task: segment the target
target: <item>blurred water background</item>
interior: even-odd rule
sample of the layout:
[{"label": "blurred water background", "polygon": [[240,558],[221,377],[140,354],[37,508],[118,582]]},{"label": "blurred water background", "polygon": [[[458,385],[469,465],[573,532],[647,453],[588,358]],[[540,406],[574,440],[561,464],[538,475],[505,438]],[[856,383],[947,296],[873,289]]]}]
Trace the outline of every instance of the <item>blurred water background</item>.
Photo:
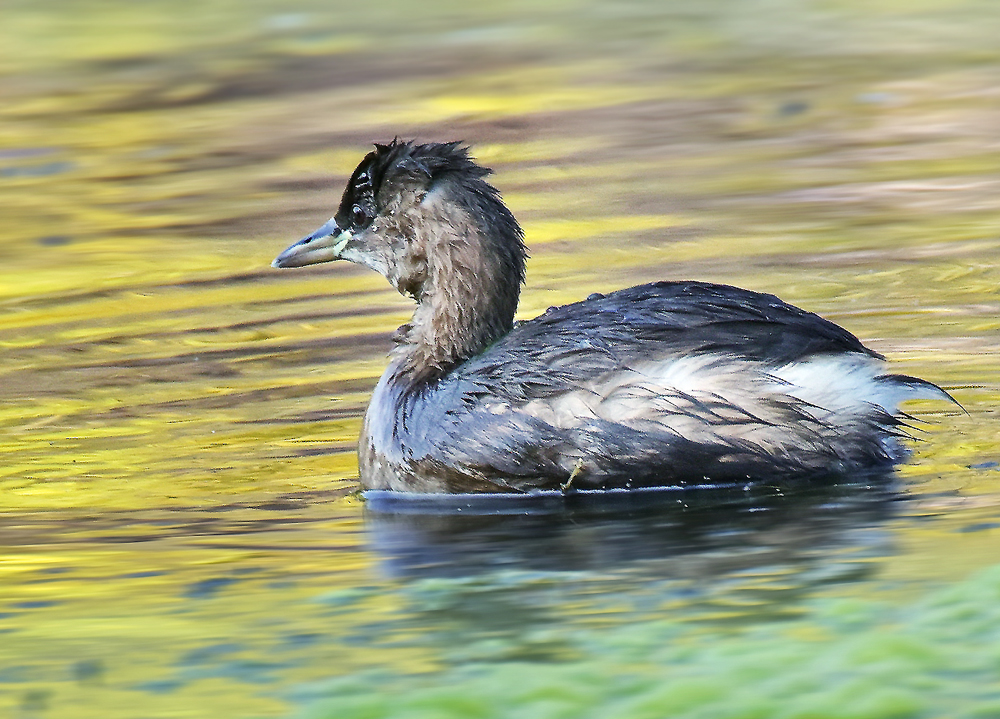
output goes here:
[{"label": "blurred water background", "polygon": [[[6,0],[0,14],[0,715],[19,718],[312,717],[572,717],[1000,717],[1000,383],[997,254],[1000,236],[1000,9],[993,0],[793,0],[453,2]],[[655,279],[698,278],[768,291],[844,325],[892,360],[893,369],[947,386],[968,412],[927,402],[908,408],[925,422],[911,460],[891,479],[786,495],[766,487],[746,496],[690,495],[653,511],[549,517],[435,518],[373,514],[356,496],[355,442],[369,392],[384,366],[391,334],[412,308],[375,274],[341,263],[281,273],[268,268],[273,255],[329,218],[350,172],[370,146],[396,137],[469,141],[524,226],[532,255],[520,316],[587,295]]]}]

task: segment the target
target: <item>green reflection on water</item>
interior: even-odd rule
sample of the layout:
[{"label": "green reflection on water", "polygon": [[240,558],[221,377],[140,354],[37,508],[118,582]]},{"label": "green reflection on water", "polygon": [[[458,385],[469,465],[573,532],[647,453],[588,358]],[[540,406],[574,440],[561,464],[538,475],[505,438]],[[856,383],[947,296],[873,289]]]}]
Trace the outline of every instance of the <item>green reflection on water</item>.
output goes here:
[{"label": "green reflection on water", "polygon": [[[458,10],[451,3],[385,4],[211,2],[7,2],[0,25],[0,245],[0,705],[7,716],[278,716],[319,694],[375,712],[490,714],[496,685],[522,687],[495,706],[557,716],[611,704],[620,716],[699,715],[726,686],[751,717],[840,707],[855,716],[920,715],[920,680],[933,698],[957,696],[988,715],[996,697],[943,673],[964,651],[971,683],[994,656],[972,630],[992,620],[993,574],[917,599],[995,562],[996,461],[999,202],[997,85],[1000,17],[993,2],[766,2],[504,3]],[[703,542],[687,539],[649,563],[528,572],[519,558],[484,579],[399,576],[354,498],[354,441],[393,329],[407,319],[410,305],[367,272],[337,265],[281,274],[267,268],[276,252],[329,217],[341,184],[371,142],[398,136],[470,140],[526,228],[532,256],[521,314],[645,280],[695,277],[766,290],[843,323],[905,372],[949,385],[970,414],[932,405],[914,406],[929,430],[899,474],[909,500],[896,518],[852,517],[818,538],[807,523],[784,520],[769,528],[716,527]],[[578,554],[628,544],[585,523],[568,543]],[[398,677],[435,672],[454,690],[423,690]],[[759,664],[801,668],[756,691]],[[381,672],[403,699],[372,699]]]},{"label": "green reflection on water", "polygon": [[461,663],[441,676],[413,678],[363,674],[310,687],[310,694],[320,701],[304,717],[374,718],[402,716],[469,717],[648,717],[681,716],[731,718],[764,717],[819,717],[841,719],[863,717],[990,716],[1000,710],[1000,691],[995,678],[1000,571],[996,568],[921,601],[901,607],[857,598],[812,601],[805,618],[781,624],[762,624],[737,633],[707,633],[664,619],[617,627],[614,632],[551,629],[539,639],[551,645],[565,645],[570,658],[554,662],[534,663],[517,658],[491,665],[473,660]]}]

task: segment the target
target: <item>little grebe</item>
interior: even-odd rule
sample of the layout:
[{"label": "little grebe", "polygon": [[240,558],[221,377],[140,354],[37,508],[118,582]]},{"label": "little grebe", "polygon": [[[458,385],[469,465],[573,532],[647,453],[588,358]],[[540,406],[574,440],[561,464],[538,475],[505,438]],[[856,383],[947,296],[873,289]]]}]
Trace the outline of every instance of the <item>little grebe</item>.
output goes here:
[{"label": "little grebe", "polygon": [[883,358],[839,326],[768,295],[729,286],[690,281],[651,283],[557,307],[515,327],[514,318],[527,259],[522,230],[494,187],[483,179],[491,172],[475,163],[460,143],[424,144],[395,141],[368,154],[351,176],[337,214],[315,232],[289,247],[274,260],[273,267],[285,268],[343,259],[370,267],[418,303],[411,321],[399,329],[389,365],[376,387],[365,417],[359,448],[360,477],[364,488],[422,492],[521,492],[539,489],[589,489],[770,480],[886,469],[903,456],[897,439],[907,435],[898,402],[911,398],[951,398],[926,380],[886,373]]}]

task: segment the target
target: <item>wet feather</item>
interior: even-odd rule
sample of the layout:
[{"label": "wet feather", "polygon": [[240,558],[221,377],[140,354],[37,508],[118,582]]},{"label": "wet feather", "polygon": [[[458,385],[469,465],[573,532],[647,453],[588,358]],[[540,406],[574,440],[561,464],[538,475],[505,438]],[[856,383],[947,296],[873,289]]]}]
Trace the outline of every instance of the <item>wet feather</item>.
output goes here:
[{"label": "wet feather", "polygon": [[920,397],[951,399],[931,382],[886,372],[885,360],[840,326],[767,294],[702,282],[659,282],[592,296],[513,325],[527,255],[521,229],[467,149],[456,143],[422,145],[395,141],[368,154],[352,176],[336,216],[320,230],[281,253],[277,267],[342,258],[372,267],[418,303],[412,319],[397,331],[389,366],[375,389],[365,420],[359,450],[361,481],[368,488],[431,492],[518,492],[561,487],[565,490],[830,476],[887,468],[901,458],[908,417],[898,411],[900,401]]}]

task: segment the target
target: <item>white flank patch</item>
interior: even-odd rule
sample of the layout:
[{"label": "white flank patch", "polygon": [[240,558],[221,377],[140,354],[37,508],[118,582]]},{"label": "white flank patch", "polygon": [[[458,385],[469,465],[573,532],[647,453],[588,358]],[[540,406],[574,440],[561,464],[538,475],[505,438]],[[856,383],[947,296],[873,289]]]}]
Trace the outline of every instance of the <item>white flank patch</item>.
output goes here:
[{"label": "white flank patch", "polygon": [[799,432],[815,431],[799,425],[797,416],[788,412],[791,404],[829,426],[845,426],[870,416],[874,406],[894,415],[900,401],[918,397],[940,397],[934,390],[877,380],[885,371],[885,362],[865,355],[827,355],[768,369],[759,363],[714,355],[699,355],[638,364],[634,368],[609,374],[579,389],[558,396],[527,403],[522,410],[562,429],[580,428],[595,418],[641,429],[657,427],[696,441],[720,437],[749,440],[764,446],[795,446]]},{"label": "white flank patch", "polygon": [[828,355],[792,363],[771,371],[772,375],[789,384],[784,390],[787,394],[832,412],[864,412],[867,406],[876,405],[891,415],[897,413],[899,404],[904,400],[918,398],[940,398],[940,393],[932,388],[913,386],[877,380],[878,376],[885,374],[885,363],[875,358],[861,355]]}]

